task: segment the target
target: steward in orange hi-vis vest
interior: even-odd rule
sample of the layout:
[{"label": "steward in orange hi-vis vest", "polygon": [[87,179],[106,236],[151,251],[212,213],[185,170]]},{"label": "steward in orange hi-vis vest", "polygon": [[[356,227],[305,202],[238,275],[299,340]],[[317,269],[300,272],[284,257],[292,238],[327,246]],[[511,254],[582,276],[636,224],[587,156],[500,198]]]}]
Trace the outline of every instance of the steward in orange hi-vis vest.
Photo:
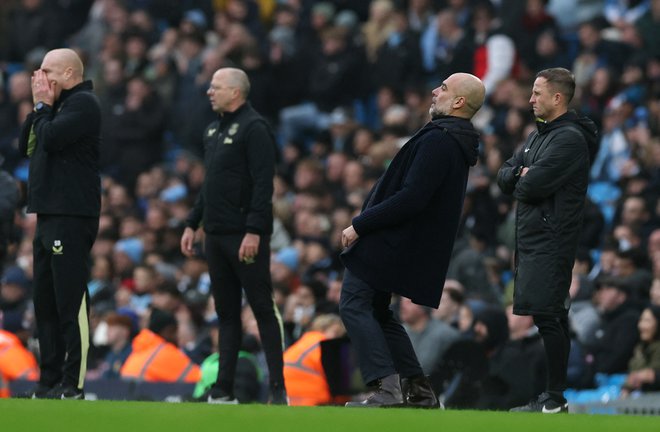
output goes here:
[{"label": "steward in orange hi-vis vest", "polygon": [[318,316],[312,323],[309,331],[303,334],[300,339],[284,352],[284,373],[286,390],[289,398],[289,406],[309,406],[331,404],[340,404],[347,401],[348,397],[332,397],[321,359],[321,342],[330,339],[342,336],[345,332],[339,316],[329,314]]},{"label": "steward in orange hi-vis vest", "polygon": [[9,389],[9,381],[18,379],[35,380],[39,379],[39,372],[36,360],[33,354],[25,348],[18,338],[12,333],[4,330],[0,330],[0,398],[6,398],[10,396]]},{"label": "steward in orange hi-vis vest", "polygon": [[121,379],[154,382],[180,382],[195,383],[201,378],[200,369],[186,354],[157,334],[145,328],[134,339],[132,345],[133,350],[120,370]]}]

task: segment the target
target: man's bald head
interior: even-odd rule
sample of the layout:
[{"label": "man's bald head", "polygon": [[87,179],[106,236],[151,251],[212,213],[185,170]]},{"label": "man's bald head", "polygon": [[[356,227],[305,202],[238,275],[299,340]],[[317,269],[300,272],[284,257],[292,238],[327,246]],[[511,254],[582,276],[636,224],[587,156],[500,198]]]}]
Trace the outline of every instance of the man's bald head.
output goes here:
[{"label": "man's bald head", "polygon": [[47,53],[44,62],[50,57],[58,64],[62,66],[65,69],[71,69],[71,79],[78,79],[82,81],[84,73],[84,67],[82,61],[79,56],[74,50],[66,48],[55,49]]},{"label": "man's bald head", "polygon": [[440,86],[433,90],[433,101],[429,112],[434,117],[445,115],[471,119],[474,115],[481,107],[485,98],[485,88],[481,80],[475,76],[467,73],[454,73],[442,82]]},{"label": "man's bald head", "polygon": [[468,73],[458,73],[451,75],[457,77],[456,90],[456,96],[461,96],[465,97],[465,105],[463,111],[469,118],[473,117],[483,104],[485,99],[485,87],[482,81],[477,77]]},{"label": "man's bald head", "polygon": [[218,113],[233,112],[246,103],[250,88],[250,84],[248,76],[243,70],[235,68],[221,68],[216,71],[211,80],[207,94],[209,97],[213,111]]},{"label": "man's bald head", "polygon": [[236,68],[228,68],[219,69],[217,72],[221,77],[226,86],[233,87],[238,89],[243,100],[247,100],[249,94],[250,88],[250,84],[249,79],[247,75],[243,70]]},{"label": "man's bald head", "polygon": [[64,48],[65,49],[55,49],[48,52],[42,62],[40,69],[46,73],[49,82],[54,91],[55,100],[58,100],[62,90],[67,90],[72,88],[81,83],[83,79],[84,68],[81,60],[77,53],[73,50]]}]

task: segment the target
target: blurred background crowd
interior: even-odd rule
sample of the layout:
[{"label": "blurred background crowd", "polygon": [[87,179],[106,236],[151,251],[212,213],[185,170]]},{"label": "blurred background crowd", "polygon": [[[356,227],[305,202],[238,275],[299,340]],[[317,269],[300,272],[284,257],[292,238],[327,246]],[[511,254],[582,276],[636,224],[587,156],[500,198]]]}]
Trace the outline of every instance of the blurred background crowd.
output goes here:
[{"label": "blurred background crowd", "polygon": [[[213,72],[224,65],[243,68],[251,80],[250,102],[272,125],[280,148],[273,200],[275,219],[271,270],[276,301],[283,316],[287,348],[309,331],[325,332],[328,339],[342,336],[341,322],[336,320],[343,268],[338,258],[341,232],[360,209],[367,192],[408,137],[429,120],[430,92],[454,71],[477,74],[486,84],[487,102],[473,121],[481,134],[480,161],[471,172],[460,230],[447,280],[439,310],[428,310],[401,298],[393,305],[411,336],[423,367],[448,406],[504,409],[524,403],[544,389],[545,370],[541,343],[530,318],[511,315],[515,203],[499,191],[494,181],[497,171],[535,127],[528,101],[535,73],[550,66],[572,69],[578,87],[571,107],[594,120],[600,129],[600,148],[592,164],[587,206],[571,290],[573,346],[568,379],[574,389],[591,389],[618,375],[618,396],[660,389],[660,4],[660,0],[132,0],[11,0],[0,3],[0,168],[12,175],[21,187],[21,200],[2,230],[1,325],[38,356],[31,305],[32,247],[36,217],[23,211],[28,163],[17,152],[18,127],[33,108],[29,79],[48,49],[68,46],[80,52],[103,107],[101,158],[103,195],[99,234],[92,251],[93,267],[89,288],[92,313],[92,340],[88,378],[120,379],[122,361],[140,347],[130,343],[145,328],[161,336],[199,365],[213,354],[218,330],[203,247],[190,259],[178,250],[183,223],[204,181],[202,133],[214,117],[206,93]],[[247,305],[243,316],[246,390],[242,401],[260,400],[259,383],[267,382],[256,323]],[[165,371],[158,380],[175,380]]]}]

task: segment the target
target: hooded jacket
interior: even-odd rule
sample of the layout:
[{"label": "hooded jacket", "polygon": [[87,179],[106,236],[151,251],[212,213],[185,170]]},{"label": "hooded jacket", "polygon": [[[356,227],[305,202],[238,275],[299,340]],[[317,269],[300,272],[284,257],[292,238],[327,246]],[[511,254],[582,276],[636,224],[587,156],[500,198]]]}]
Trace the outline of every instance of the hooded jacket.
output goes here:
[{"label": "hooded jacket", "polygon": [[[588,183],[590,155],[597,142],[597,128],[591,120],[569,111],[551,122],[537,121],[537,130],[529,136],[524,146],[500,168],[497,178],[499,187],[506,194],[512,194],[517,201],[516,220],[516,254],[514,300],[514,313],[521,315],[538,315],[561,316],[566,314],[570,306],[569,290],[572,270],[580,234]],[[524,178],[518,175],[523,166],[530,168]]]},{"label": "hooded jacket", "polygon": [[351,272],[374,288],[408,297],[415,303],[437,308],[442,294],[442,290],[461,215],[470,165],[475,165],[478,157],[478,134],[468,119],[449,116],[441,116],[426,124],[401,148],[386,171],[370,192],[360,214],[353,219],[353,226],[360,238],[341,254],[344,263]]}]

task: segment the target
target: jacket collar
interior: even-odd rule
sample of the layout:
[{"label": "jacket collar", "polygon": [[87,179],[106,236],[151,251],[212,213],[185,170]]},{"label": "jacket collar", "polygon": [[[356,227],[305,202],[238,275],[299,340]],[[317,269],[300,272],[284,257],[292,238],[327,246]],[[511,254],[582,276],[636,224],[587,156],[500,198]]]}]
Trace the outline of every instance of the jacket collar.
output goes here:
[{"label": "jacket collar", "polygon": [[69,89],[63,90],[62,91],[58,102],[63,102],[67,98],[76,93],[82,91],[93,91],[93,82],[90,80],[86,80]]}]

